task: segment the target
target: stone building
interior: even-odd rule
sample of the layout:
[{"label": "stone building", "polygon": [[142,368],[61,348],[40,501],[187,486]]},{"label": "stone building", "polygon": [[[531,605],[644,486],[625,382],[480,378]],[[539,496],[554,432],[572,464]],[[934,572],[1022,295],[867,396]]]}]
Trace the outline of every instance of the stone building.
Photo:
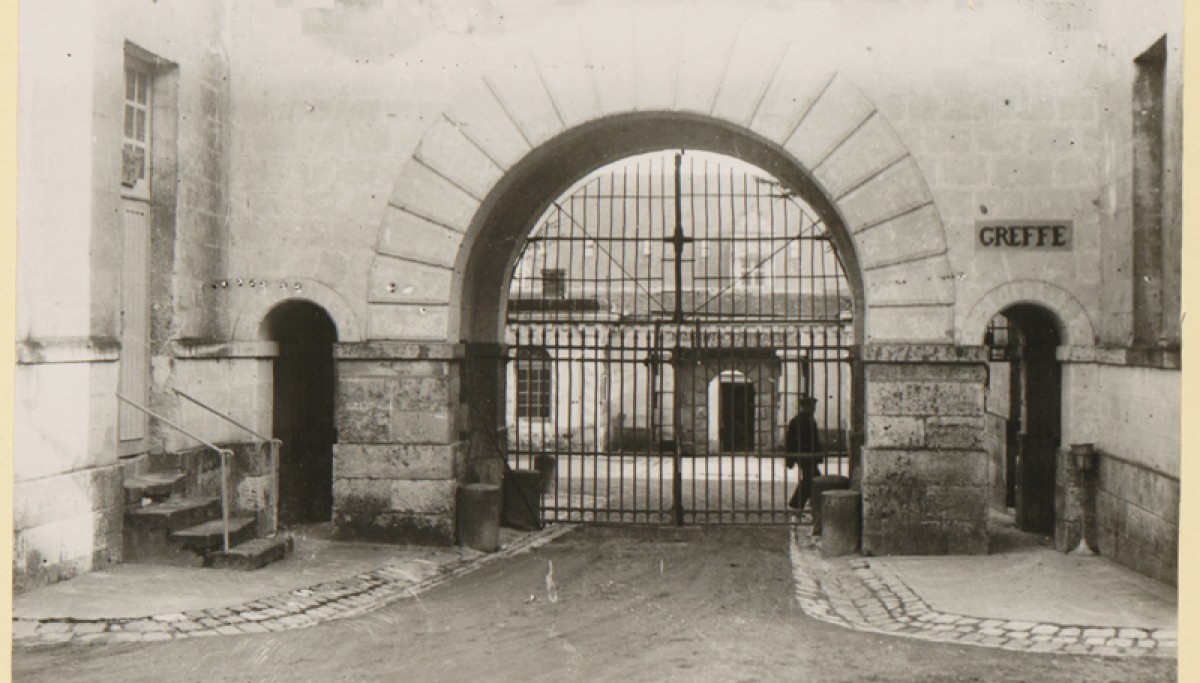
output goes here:
[{"label": "stone building", "polygon": [[[1097,2],[699,2],[295,0],[188,3],[44,0],[23,5],[20,19],[18,268],[14,568],[18,589],[90,571],[127,556],[125,483],[166,464],[184,465],[196,491],[211,485],[212,458],[195,454],[196,442],[117,399],[118,393],[208,441],[240,448],[233,498],[243,513],[278,510],[284,524],[328,519],[349,532],[390,539],[454,542],[456,485],[501,477],[511,370],[505,327],[512,269],[543,211],[580,179],[611,162],[650,152],[681,149],[729,156],[763,171],[808,205],[826,228],[850,291],[848,449],[863,496],[863,553],[986,553],[989,511],[1014,509],[1018,523],[1072,550],[1085,537],[1101,554],[1165,581],[1176,581],[1180,469],[1181,3]],[[284,444],[277,483],[241,428],[201,410],[187,395]],[[1068,447],[1095,444],[1095,467],[1081,471]]]}]

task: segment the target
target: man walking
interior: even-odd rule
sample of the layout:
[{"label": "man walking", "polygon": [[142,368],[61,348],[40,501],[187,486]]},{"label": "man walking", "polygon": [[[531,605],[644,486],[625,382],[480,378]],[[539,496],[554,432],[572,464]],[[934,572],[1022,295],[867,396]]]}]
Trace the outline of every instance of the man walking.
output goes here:
[{"label": "man walking", "polygon": [[811,496],[813,478],[820,475],[815,456],[802,457],[806,454],[815,454],[821,451],[818,429],[814,416],[817,400],[809,396],[802,396],[799,400],[799,412],[788,424],[786,439],[786,450],[789,455],[786,460],[786,467],[793,468],[798,461],[800,465],[800,476],[798,484],[788,503],[789,507],[802,512]]}]

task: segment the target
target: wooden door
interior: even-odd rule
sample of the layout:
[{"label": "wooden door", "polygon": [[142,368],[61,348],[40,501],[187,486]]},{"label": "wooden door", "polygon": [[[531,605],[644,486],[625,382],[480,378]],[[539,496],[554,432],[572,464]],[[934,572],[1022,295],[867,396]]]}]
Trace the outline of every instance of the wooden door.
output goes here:
[{"label": "wooden door", "polygon": [[[140,405],[146,405],[149,363],[148,345],[149,333],[148,296],[147,292],[149,239],[149,204],[143,201],[127,198],[122,201],[122,242],[123,252],[121,302],[121,354],[119,388],[121,394]],[[147,420],[144,414],[122,403],[119,409],[119,439],[121,456],[143,451]]]}]

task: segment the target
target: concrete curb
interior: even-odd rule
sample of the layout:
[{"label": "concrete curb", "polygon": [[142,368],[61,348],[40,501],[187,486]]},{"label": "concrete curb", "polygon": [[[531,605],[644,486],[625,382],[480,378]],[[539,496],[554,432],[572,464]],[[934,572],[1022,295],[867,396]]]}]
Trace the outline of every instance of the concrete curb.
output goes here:
[{"label": "concrete curb", "polygon": [[310,627],[326,621],[361,615],[397,601],[410,598],[457,577],[462,576],[499,559],[515,556],[542,546],[574,529],[573,525],[553,525],[521,537],[498,552],[454,561],[438,567],[435,575],[421,579],[398,567],[388,566],[336,581],[326,582],[238,605],[174,614],[163,614],[133,618],[89,619],[54,618],[46,619],[13,619],[13,644],[30,646],[49,643],[140,642],[267,632]]},{"label": "concrete curb", "polygon": [[854,630],[912,638],[1017,651],[1110,656],[1147,656],[1173,659],[1177,657],[1176,631],[1100,626],[1067,625],[1043,622],[1027,622],[945,613],[932,608],[893,571],[867,558],[857,557],[839,561],[828,561],[821,557],[815,541],[797,528],[791,536],[790,551],[797,599],[803,611],[813,618]]}]

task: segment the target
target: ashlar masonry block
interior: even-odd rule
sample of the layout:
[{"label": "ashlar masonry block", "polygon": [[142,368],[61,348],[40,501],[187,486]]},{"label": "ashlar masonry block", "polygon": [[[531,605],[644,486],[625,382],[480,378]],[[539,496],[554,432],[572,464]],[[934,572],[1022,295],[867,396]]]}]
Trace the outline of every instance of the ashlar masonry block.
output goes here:
[{"label": "ashlar masonry block", "polygon": [[957,382],[910,381],[906,382],[868,382],[867,395],[868,413],[872,415],[910,415],[926,417],[943,416],[983,416],[985,388],[981,385]]},{"label": "ashlar masonry block", "polygon": [[867,431],[867,443],[878,448],[908,448],[924,446],[926,440],[925,429],[925,420],[920,417],[902,416],[876,416],[870,421]]},{"label": "ashlar masonry block", "polygon": [[526,55],[503,67],[492,71],[485,78],[501,104],[526,139],[535,147],[563,131],[565,125],[555,106],[533,61]]},{"label": "ashlar masonry block", "polygon": [[873,554],[977,554],[987,552],[986,529],[987,505],[987,455],[981,450],[941,451],[886,451],[868,448],[863,453],[863,479],[864,551]]},{"label": "ashlar masonry block", "polygon": [[683,27],[676,11],[667,6],[647,5],[643,4],[637,8],[642,18],[631,27],[633,38],[633,59],[638,105],[639,111],[669,111],[673,109],[676,95],[676,79]]},{"label": "ashlar masonry block", "polygon": [[848,229],[856,233],[932,201],[917,162],[911,157],[907,157],[838,200],[838,205],[846,219]]},{"label": "ashlar masonry block", "polygon": [[579,26],[585,50],[592,60],[588,70],[602,112],[607,115],[637,110],[637,89],[632,56],[634,50],[631,33],[627,28],[630,24],[629,9],[615,3],[607,12],[595,9],[580,17]]},{"label": "ashlar masonry block", "polygon": [[334,521],[341,530],[375,539],[448,544],[454,540],[454,490],[463,466],[464,444],[457,439],[459,361],[462,351],[459,345],[377,341],[337,345],[338,379],[337,422],[340,442],[334,446]]},{"label": "ashlar masonry block", "polygon": [[735,42],[712,111],[713,115],[744,125],[754,114],[754,109],[768,86],[768,82],[787,46],[778,33],[766,27],[744,24]]},{"label": "ashlar masonry block", "polygon": [[937,449],[984,449],[985,424],[984,417],[943,417],[939,416],[925,419],[925,426],[926,446]]},{"label": "ashlar masonry block", "polygon": [[935,207],[931,204],[896,217],[874,228],[858,233],[854,239],[861,266],[866,269],[903,260],[908,260],[924,254],[943,252],[946,246],[941,220]]},{"label": "ashlar masonry block", "polygon": [[866,409],[867,442],[863,448],[862,481],[864,525],[863,552],[878,554],[984,553],[987,549],[986,527],[989,463],[987,451],[983,449],[986,368],[977,350],[934,344],[886,344],[865,346],[863,353],[867,386]]},{"label": "ashlar masonry block", "polygon": [[791,153],[808,169],[814,169],[861,124],[873,113],[875,107],[846,79],[839,76],[834,78],[808,111],[791,137],[783,146]]},{"label": "ashlar masonry block", "polygon": [[573,127],[601,116],[597,93],[590,76],[591,64],[578,54],[577,48],[581,41],[577,26],[573,26],[544,36],[530,46],[533,56],[552,102],[567,127]]},{"label": "ashlar masonry block", "polygon": [[778,143],[782,143],[789,137],[798,118],[811,107],[817,96],[831,79],[833,75],[815,70],[811,61],[798,43],[792,43],[785,54],[752,119],[750,128]]},{"label": "ashlar masonry block", "polygon": [[466,230],[479,206],[479,201],[423,163],[416,161],[405,164],[389,201],[392,206],[402,208],[441,225],[461,232]]},{"label": "ashlar masonry block", "polygon": [[685,37],[679,59],[675,103],[675,109],[708,115],[712,111],[720,87],[732,41],[736,39],[736,31],[729,30],[730,25],[712,16],[703,16],[697,13],[690,13],[685,17],[684,32]]},{"label": "ashlar masonry block", "polygon": [[453,514],[456,482],[452,480],[402,480],[391,480],[390,511],[430,515],[448,515]]},{"label": "ashlar masonry block", "polygon": [[335,444],[333,457],[334,477],[340,479],[435,480],[453,479],[455,461],[459,447],[454,445],[438,444]]},{"label": "ashlar masonry block", "polygon": [[452,179],[477,199],[484,198],[502,175],[502,169],[463,133],[463,129],[440,116],[425,132],[414,156],[442,175]]},{"label": "ashlar masonry block", "polygon": [[333,491],[335,512],[348,515],[360,513],[377,513],[389,510],[391,505],[391,480],[345,479],[338,478],[333,481]]},{"label": "ashlar masonry block", "polygon": [[485,152],[487,156],[504,169],[508,169],[530,151],[530,147],[521,131],[504,110],[489,86],[481,79],[465,96],[456,99],[446,114],[448,119]]},{"label": "ashlar masonry block", "polygon": [[883,116],[872,115],[815,168],[815,175],[832,197],[839,197],[902,158],[908,152],[899,138]]}]

